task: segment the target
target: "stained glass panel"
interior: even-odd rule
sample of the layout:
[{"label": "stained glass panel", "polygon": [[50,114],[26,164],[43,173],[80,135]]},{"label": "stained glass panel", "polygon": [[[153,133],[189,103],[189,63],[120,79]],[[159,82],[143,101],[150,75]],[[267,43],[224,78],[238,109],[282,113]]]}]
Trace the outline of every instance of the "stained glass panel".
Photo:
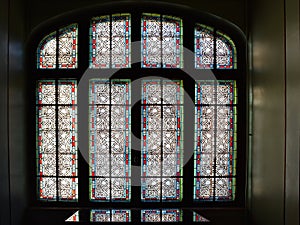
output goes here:
[{"label": "stained glass panel", "polygon": [[142,57],[142,67],[145,68],[149,68],[151,67],[156,68],[160,68],[161,66],[161,24],[160,15],[156,14],[143,14],[141,24],[141,32],[142,30],[141,37],[142,41],[141,45]]},{"label": "stained glass panel", "polygon": [[77,85],[75,80],[61,80],[57,81],[49,80],[44,80],[37,83],[37,169],[38,167],[37,175],[39,178],[39,185],[40,189],[39,199],[56,200],[76,200],[78,196],[77,187],[77,118],[76,93]]},{"label": "stained glass panel", "polygon": [[91,20],[90,31],[90,68],[129,68],[131,65],[131,25],[130,14],[114,14],[110,17],[109,15],[98,17],[96,17]]},{"label": "stained glass panel", "polygon": [[213,28],[200,24],[195,27],[194,35],[195,37],[195,68],[198,69],[213,69],[214,67],[214,41]]},{"label": "stained glass panel", "polygon": [[125,209],[100,209],[102,210],[96,209],[94,209],[90,211],[90,221],[93,222],[131,222],[131,210]]},{"label": "stained glass panel", "polygon": [[78,31],[77,24],[73,24],[69,26],[59,30],[59,38],[58,36],[59,42],[59,47],[58,60],[59,68],[66,69],[70,69],[77,68],[77,61],[78,61],[77,57],[78,35]]},{"label": "stained glass panel", "polygon": [[51,33],[42,39],[37,49],[37,68],[40,69],[52,69],[56,68],[56,50],[57,46],[56,37],[56,32],[52,32],[54,33]]},{"label": "stained glass panel", "polygon": [[93,18],[91,22],[90,33],[90,68],[109,68],[110,64],[110,18],[107,14],[107,16],[104,16]]},{"label": "stained glass panel", "polygon": [[162,209],[162,222],[178,222],[182,221],[182,214],[181,210],[177,209]]},{"label": "stained glass panel", "polygon": [[161,222],[161,211],[157,209],[153,210],[141,210],[141,222]]},{"label": "stained glass panel", "polygon": [[182,81],[174,81],[146,80],[142,82],[142,135],[143,139],[142,146],[142,168],[141,172],[142,180],[141,199],[144,201],[181,201],[182,181],[182,154],[183,110],[181,105],[183,102],[182,85]]},{"label": "stained glass panel", "polygon": [[216,68],[219,69],[235,69],[237,68],[237,64],[236,49],[234,42],[225,34],[217,30],[216,35]]},{"label": "stained glass panel", "polygon": [[196,102],[195,111],[195,147],[194,158],[195,162],[194,179],[194,200],[209,200],[213,201],[226,200],[233,200],[235,196],[235,177],[236,173],[235,169],[236,163],[236,118],[237,114],[236,110],[237,98],[236,84],[235,81],[197,81],[195,88],[195,98]]},{"label": "stained glass panel", "polygon": [[158,14],[150,14],[144,13],[142,17],[141,26],[141,46],[142,52],[141,59],[143,68],[183,68],[182,49],[182,21],[180,18],[163,15],[162,17]]},{"label": "stained glass panel", "polygon": [[100,201],[129,201],[130,199],[130,139],[130,80],[111,80],[113,81],[93,79],[90,82],[90,139],[90,188],[91,192],[90,199]]},{"label": "stained glass panel", "polygon": [[162,15],[162,60],[163,68],[182,68],[183,65],[182,60],[182,21],[180,18]]},{"label": "stained glass panel", "polygon": [[115,14],[113,15],[112,16],[112,32],[111,30],[112,38],[112,68],[129,68],[131,64],[130,56],[131,36],[130,32],[131,28],[130,21],[130,15],[128,14]]}]

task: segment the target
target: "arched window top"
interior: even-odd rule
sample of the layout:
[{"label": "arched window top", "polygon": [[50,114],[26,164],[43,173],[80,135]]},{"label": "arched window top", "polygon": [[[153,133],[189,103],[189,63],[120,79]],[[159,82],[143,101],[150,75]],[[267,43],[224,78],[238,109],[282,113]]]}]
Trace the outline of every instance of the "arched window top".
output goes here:
[{"label": "arched window top", "polygon": [[58,36],[56,31],[52,32],[43,38],[39,45],[37,49],[37,69],[55,69],[58,63],[58,68],[63,69],[72,69],[77,68],[77,63],[78,59],[77,55],[78,53],[77,49],[78,37],[78,24],[72,24],[58,30]]},{"label": "arched window top", "polygon": [[198,69],[237,69],[237,59],[236,48],[234,43],[230,37],[224,33],[212,27],[201,24],[197,24],[194,31],[195,41],[195,68]]},{"label": "arched window top", "polygon": [[37,68],[42,69],[47,69],[56,68],[56,32],[52,32],[43,38],[40,43],[37,50]]},{"label": "arched window top", "polygon": [[[112,68],[130,68],[132,55],[131,48],[132,31],[135,39],[139,38],[137,31],[138,27],[131,28],[131,13],[120,13],[93,17],[90,20],[89,37],[89,68],[95,69]],[[142,68],[183,68],[184,54],[183,27],[185,20],[177,16],[166,15],[162,14],[142,13],[140,17],[141,23],[141,37],[140,59]],[[196,22],[194,28],[194,64],[195,69],[237,69],[237,50],[233,39],[225,32],[216,27]],[[74,69],[78,68],[78,61],[77,40],[78,24],[72,24],[47,35],[43,38],[38,46],[37,53],[37,69],[54,69],[58,67],[60,69]],[[191,33],[191,30],[185,33]]]}]

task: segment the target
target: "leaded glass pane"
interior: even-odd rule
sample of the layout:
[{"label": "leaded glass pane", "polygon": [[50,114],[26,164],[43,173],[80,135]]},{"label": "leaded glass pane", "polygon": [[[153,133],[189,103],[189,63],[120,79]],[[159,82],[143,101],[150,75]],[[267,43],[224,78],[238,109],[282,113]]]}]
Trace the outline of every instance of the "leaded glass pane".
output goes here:
[{"label": "leaded glass pane", "polygon": [[[196,100],[195,113],[195,151],[194,156],[195,164],[194,177],[195,175],[194,200],[209,200],[213,201],[226,200],[233,200],[235,196],[229,190],[234,189],[235,182],[225,182],[223,179],[235,180],[236,170],[235,172],[236,160],[236,108],[237,98],[236,85],[235,81],[197,81],[195,88],[195,96]],[[222,193],[218,198],[217,192]]]},{"label": "leaded glass pane", "polygon": [[[129,80],[111,80],[113,81],[93,79],[90,82],[90,96],[89,100],[90,104],[90,173],[91,178],[90,182],[91,194],[91,200],[106,201],[130,201],[130,195],[130,122],[130,85]],[[104,179],[99,177],[108,177]]]},{"label": "leaded glass pane", "polygon": [[156,14],[143,14],[141,24],[141,34],[142,44],[141,48],[142,54],[142,67],[145,68],[160,68],[161,66],[161,53],[162,55],[161,48],[161,22],[160,15]]},{"label": "leaded glass pane", "polygon": [[56,32],[52,32],[54,33],[51,33],[42,39],[37,49],[37,68],[40,69],[52,69],[56,68],[56,50],[57,46],[56,37]]},{"label": "leaded glass pane", "polygon": [[150,14],[144,13],[142,17],[141,26],[141,37],[142,41],[141,45],[142,53],[142,67],[145,68],[183,68],[182,51],[182,21],[180,18],[163,15],[162,17],[158,14]]},{"label": "leaded glass pane", "polygon": [[217,30],[216,35],[216,68],[219,69],[235,69],[237,68],[237,64],[236,49],[234,42],[225,34]]},{"label": "leaded glass pane", "polygon": [[42,177],[38,177],[38,183],[39,199],[44,200],[56,200],[57,192],[56,178],[50,177],[44,177],[40,176]]},{"label": "leaded glass pane", "polygon": [[213,28],[203,25],[200,24],[195,27],[194,37],[195,35],[195,68],[200,69],[213,69],[214,67],[214,41]]},{"label": "leaded glass pane", "polygon": [[[39,185],[42,190],[40,190],[39,199],[64,200],[77,200],[77,159],[77,117],[76,94],[77,88],[76,81],[72,80],[65,81],[61,80],[58,81],[45,80],[41,81],[38,81],[37,94],[37,163],[38,167],[37,176],[40,178]],[[51,194],[43,194],[45,193],[51,193],[52,198],[45,196]]]},{"label": "leaded glass pane", "polygon": [[109,222],[111,221],[110,214],[110,210],[91,210],[90,215],[90,221],[93,222]]},{"label": "leaded glass pane", "polygon": [[115,222],[131,222],[131,212],[130,210],[126,210],[122,209],[121,210],[113,209],[111,214],[112,216],[112,220],[110,221]]},{"label": "leaded glass pane", "polygon": [[37,104],[55,104],[56,97],[55,96],[55,81],[53,80],[49,80],[45,81],[39,81],[37,85],[37,92],[38,90],[37,99]]},{"label": "leaded glass pane", "polygon": [[160,210],[154,209],[156,210],[152,209],[154,210],[141,210],[141,222],[161,222],[161,214]]},{"label": "leaded glass pane", "polygon": [[143,138],[142,149],[142,190],[141,197],[143,201],[180,201],[182,195],[181,191],[182,179],[180,178],[182,175],[182,137],[183,126],[182,122],[183,114],[183,110],[181,105],[183,102],[182,85],[182,81],[169,81],[151,80],[142,82],[142,134]]},{"label": "leaded glass pane", "polygon": [[58,199],[61,200],[74,200],[78,199],[78,179],[74,177],[72,178],[58,178]]},{"label": "leaded glass pane", "polygon": [[77,55],[77,47],[78,39],[77,41],[78,31],[77,24],[73,24],[69,26],[59,30],[59,38],[58,36],[59,42],[59,47],[58,60],[59,68],[64,69],[70,69],[77,68],[77,60],[78,62]]},{"label": "leaded glass pane", "polygon": [[109,68],[110,66],[110,17],[107,15],[108,16],[104,16],[93,18],[91,22],[90,33],[90,68]]},{"label": "leaded glass pane", "polygon": [[182,21],[180,18],[162,15],[162,60],[163,68],[182,68]]},{"label": "leaded glass pane", "polygon": [[112,68],[129,68],[131,64],[130,59],[130,47],[131,43],[130,38],[131,38],[130,29],[130,15],[128,14],[115,14],[113,15],[112,16],[112,26],[111,30],[112,38],[111,36],[112,48],[112,54],[111,58],[112,64]]},{"label": "leaded glass pane", "polygon": [[178,222],[182,221],[182,215],[181,210],[177,209],[162,209],[162,222]]},{"label": "leaded glass pane", "polygon": [[110,178],[90,178],[90,198],[91,200],[106,201],[110,201]]}]

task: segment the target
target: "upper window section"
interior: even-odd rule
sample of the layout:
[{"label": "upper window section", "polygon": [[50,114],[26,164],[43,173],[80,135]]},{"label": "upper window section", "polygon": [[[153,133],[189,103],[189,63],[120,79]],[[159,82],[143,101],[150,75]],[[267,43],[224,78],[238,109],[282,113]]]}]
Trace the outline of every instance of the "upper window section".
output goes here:
[{"label": "upper window section", "polygon": [[90,68],[129,68],[131,65],[130,51],[131,35],[130,14],[114,14],[111,16],[108,15],[94,18],[91,20],[90,31]]},{"label": "upper window section", "polygon": [[58,30],[58,34],[56,31],[46,36],[40,43],[37,50],[37,68],[42,69],[53,69],[57,68],[64,69],[70,69],[77,68],[77,64],[78,58],[77,56],[78,30],[77,24],[73,24]]},{"label": "upper window section", "polygon": [[233,42],[230,37],[223,33],[219,31],[215,31],[214,28],[206,26],[201,24],[197,24],[194,31],[195,49],[195,69],[215,69],[213,68],[221,69],[237,69],[237,63],[236,48]]},{"label": "upper window section", "polygon": [[177,17],[155,14],[143,14],[142,18],[141,27],[141,59],[143,68],[183,68],[182,45],[182,20]]}]

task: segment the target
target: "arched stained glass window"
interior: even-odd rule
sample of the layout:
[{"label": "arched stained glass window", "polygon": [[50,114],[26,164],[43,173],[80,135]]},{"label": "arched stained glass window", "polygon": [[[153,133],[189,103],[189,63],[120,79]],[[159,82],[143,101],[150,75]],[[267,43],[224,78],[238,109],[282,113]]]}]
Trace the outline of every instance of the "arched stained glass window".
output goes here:
[{"label": "arched stained glass window", "polygon": [[[37,50],[37,68],[42,69],[55,69],[57,64],[61,69],[72,69],[77,68],[77,60],[78,62],[77,53],[77,45],[78,39],[77,41],[78,31],[77,24],[73,24],[58,30],[58,37],[56,31],[48,35],[41,41]],[[57,50],[58,47],[58,52]]]},{"label": "arched stained glass window", "polygon": [[[34,56],[32,72],[35,83],[36,145],[36,177],[38,191],[37,204],[47,206],[49,200],[56,207],[73,207],[73,211],[64,219],[68,221],[99,222],[125,222],[135,224],[143,222],[176,222],[180,223],[209,222],[211,218],[197,211],[203,207],[212,207],[242,206],[244,202],[245,167],[243,169],[245,146],[246,96],[244,44],[239,32],[223,21],[213,17],[206,20],[206,15],[190,14],[175,10],[169,14],[166,10],[133,7],[116,13],[112,10],[93,10],[78,17],[74,16],[59,24],[52,32],[43,32],[35,42]],[[81,106],[86,113],[86,127],[79,131],[81,121],[80,112]],[[79,142],[81,135],[88,137],[82,147]],[[84,99],[86,103],[86,108],[77,103]],[[141,42],[134,46],[134,41]]]},{"label": "arched stained glass window", "polygon": [[195,28],[194,35],[195,39],[194,44],[195,42],[195,69],[213,69],[215,68],[220,69],[237,69],[237,61],[236,48],[234,43],[229,36],[220,31],[215,31],[215,29],[211,27],[201,24],[197,24]]},{"label": "arched stained glass window", "polygon": [[96,17],[92,19],[90,29],[90,68],[129,68],[131,65],[130,47],[131,45],[131,35],[130,14],[114,14],[110,17],[109,15],[105,16]]}]

